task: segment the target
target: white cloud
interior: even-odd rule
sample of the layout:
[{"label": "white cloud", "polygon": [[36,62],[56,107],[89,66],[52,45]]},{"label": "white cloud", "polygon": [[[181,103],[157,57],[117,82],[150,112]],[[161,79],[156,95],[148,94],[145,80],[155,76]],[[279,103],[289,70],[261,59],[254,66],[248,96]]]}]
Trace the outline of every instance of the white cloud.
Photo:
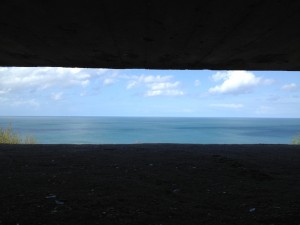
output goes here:
[{"label": "white cloud", "polygon": [[185,95],[183,91],[179,89],[180,83],[179,81],[172,82],[173,77],[171,76],[148,76],[143,75],[139,76],[132,76],[126,87],[128,89],[130,89],[135,88],[139,86],[143,86],[147,88],[148,89],[144,94],[144,96],[152,97],[153,96],[180,96]]},{"label": "white cloud", "polygon": [[197,86],[195,87],[200,86],[201,82],[199,80],[195,80],[194,82],[194,86]]},{"label": "white cloud", "polygon": [[180,84],[181,83],[177,81],[172,83],[170,82],[152,83],[147,85],[150,90],[147,91],[145,95],[148,96],[157,96],[161,95],[166,96],[180,96],[184,95],[184,92],[178,89]]},{"label": "white cloud", "polygon": [[218,72],[211,77],[213,81],[217,82],[223,80],[225,80],[228,76],[229,75],[225,72]]},{"label": "white cloud", "polygon": [[119,70],[109,70],[109,72],[110,73],[106,73],[108,70],[104,71],[106,72],[99,71],[97,70],[96,74],[98,75],[97,78],[103,82],[101,83],[105,86],[107,86],[117,83],[119,80],[119,78],[123,78],[124,79],[119,73]]},{"label": "white cloud", "polygon": [[[14,107],[18,107],[26,105],[33,107],[38,107],[43,102],[48,100],[40,100],[40,98],[49,98],[53,100],[61,100],[63,96],[62,90],[65,92],[75,93],[74,90],[79,92],[91,90],[86,88],[92,84],[93,86],[97,85],[97,80],[103,80],[114,73],[105,74],[109,69],[62,68],[58,67],[0,67],[0,101],[5,104]],[[39,102],[35,100],[39,98]]]},{"label": "white cloud", "polygon": [[173,83],[168,82],[162,83],[154,83],[148,86],[153,90],[155,90],[170,89],[177,88],[178,87],[180,83],[178,81]]},{"label": "white cloud", "polygon": [[130,81],[129,81],[126,87],[126,89],[130,89],[136,87],[138,85],[138,81],[134,80]]},{"label": "white cloud", "polygon": [[151,76],[145,76],[143,75],[139,77],[138,80],[143,82],[146,83],[153,83],[164,82],[168,81],[172,79],[172,76],[153,76],[149,75]]},{"label": "white cloud", "polygon": [[0,95],[4,95],[9,93],[11,90],[12,89],[3,89],[1,90],[0,88]]},{"label": "white cloud", "polygon": [[253,73],[246,71],[228,71],[224,72],[218,72],[211,77],[213,81],[218,82],[222,81],[222,83],[221,84],[216,86],[209,89],[209,93],[215,94],[219,93],[220,94],[243,94],[251,92],[254,87],[260,84],[264,84],[266,85],[271,84],[275,81],[268,79],[264,79],[260,77],[256,77]]},{"label": "white cloud", "polygon": [[61,100],[63,95],[63,92],[59,92],[57,93],[52,93],[51,97],[52,99],[58,101],[56,100]]},{"label": "white cloud", "polygon": [[128,83],[126,88],[129,89],[136,87],[140,85],[147,84],[156,83],[160,83],[169,81],[174,77],[170,76],[158,76],[160,75],[155,76],[149,75],[150,76],[141,75],[139,76],[132,76],[128,77],[128,75],[126,78],[131,80]]},{"label": "white cloud", "polygon": [[179,90],[165,89],[167,90],[150,90],[146,92],[145,96],[150,96],[148,97],[155,96],[180,96],[184,95],[184,92]]},{"label": "white cloud", "polygon": [[0,94],[13,94],[22,95],[23,92],[30,93],[34,93],[34,92],[52,88],[71,88],[76,86],[84,88],[90,85],[91,81],[100,77],[109,70],[105,69],[96,69],[96,70],[76,68],[45,67],[6,67],[0,69]]},{"label": "white cloud", "polygon": [[224,104],[210,104],[211,107],[226,108],[237,109],[242,108],[245,106],[242,104],[234,104],[232,103],[228,104],[222,103]]},{"label": "white cloud", "polygon": [[113,84],[116,82],[115,79],[111,78],[105,78],[103,81],[103,85],[105,86]]},{"label": "white cloud", "polygon": [[281,88],[282,90],[287,91],[295,91],[299,88],[297,84],[293,83],[291,83],[289,84],[283,85]]}]

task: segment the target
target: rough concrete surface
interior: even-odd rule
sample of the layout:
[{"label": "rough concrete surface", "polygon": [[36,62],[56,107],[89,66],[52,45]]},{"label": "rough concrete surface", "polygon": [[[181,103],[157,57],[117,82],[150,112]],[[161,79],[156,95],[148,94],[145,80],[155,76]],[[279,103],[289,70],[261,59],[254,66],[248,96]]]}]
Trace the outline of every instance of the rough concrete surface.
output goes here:
[{"label": "rough concrete surface", "polygon": [[138,144],[136,145],[0,145],[0,225],[70,225],[93,225],[97,224],[114,225],[197,225],[201,224],[212,225],[300,225],[300,145],[190,145],[168,144]]},{"label": "rough concrete surface", "polygon": [[109,68],[140,68],[163,69],[236,69],[259,70],[300,70],[300,1],[294,0],[231,0],[171,1],[139,0],[125,1],[117,0],[95,1],[39,1],[3,0],[0,4],[0,66],[53,66],[76,67]]}]

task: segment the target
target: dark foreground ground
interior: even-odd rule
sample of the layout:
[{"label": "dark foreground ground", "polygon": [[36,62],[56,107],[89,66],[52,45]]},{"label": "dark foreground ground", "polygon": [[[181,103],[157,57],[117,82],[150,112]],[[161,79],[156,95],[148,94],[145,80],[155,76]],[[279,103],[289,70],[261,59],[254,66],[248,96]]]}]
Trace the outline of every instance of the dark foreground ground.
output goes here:
[{"label": "dark foreground ground", "polygon": [[0,145],[0,225],[68,224],[72,225],[83,224],[114,224],[149,225],[238,224],[291,224],[296,225],[300,224],[300,146],[280,145],[179,145],[175,144],[165,145],[156,144],[146,145],[132,145]]}]

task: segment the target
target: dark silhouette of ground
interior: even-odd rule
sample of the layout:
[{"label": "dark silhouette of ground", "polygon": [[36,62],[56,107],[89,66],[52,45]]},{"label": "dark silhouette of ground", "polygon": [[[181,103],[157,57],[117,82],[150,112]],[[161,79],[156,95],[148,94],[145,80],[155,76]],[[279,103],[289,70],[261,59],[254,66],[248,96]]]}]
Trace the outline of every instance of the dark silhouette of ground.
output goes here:
[{"label": "dark silhouette of ground", "polygon": [[284,145],[214,145],[139,144],[135,145],[0,145],[0,225],[71,224],[106,224],[156,225],[205,224],[300,224],[300,146]]}]

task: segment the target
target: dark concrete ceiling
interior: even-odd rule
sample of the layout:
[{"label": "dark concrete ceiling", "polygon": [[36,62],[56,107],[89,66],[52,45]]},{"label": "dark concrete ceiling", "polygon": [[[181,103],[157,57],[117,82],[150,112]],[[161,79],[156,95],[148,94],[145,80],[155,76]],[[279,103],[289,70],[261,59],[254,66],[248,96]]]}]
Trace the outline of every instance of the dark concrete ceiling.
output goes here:
[{"label": "dark concrete ceiling", "polygon": [[144,0],[132,1],[128,0],[86,1],[47,1],[1,0],[0,27],[0,66],[53,66],[107,68],[140,68],[163,69],[236,69],[259,70],[300,70],[300,0],[240,0],[158,1]]}]

